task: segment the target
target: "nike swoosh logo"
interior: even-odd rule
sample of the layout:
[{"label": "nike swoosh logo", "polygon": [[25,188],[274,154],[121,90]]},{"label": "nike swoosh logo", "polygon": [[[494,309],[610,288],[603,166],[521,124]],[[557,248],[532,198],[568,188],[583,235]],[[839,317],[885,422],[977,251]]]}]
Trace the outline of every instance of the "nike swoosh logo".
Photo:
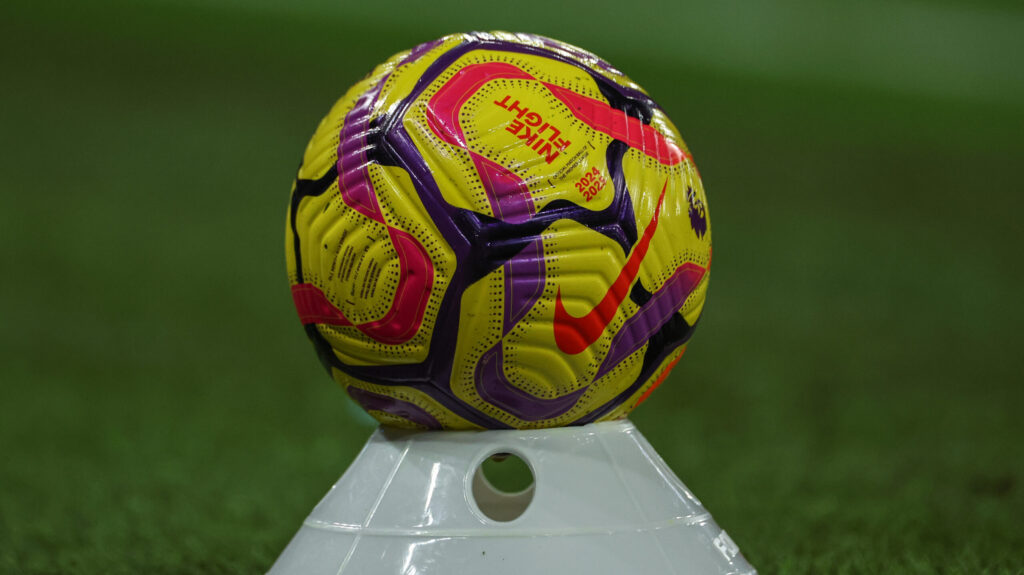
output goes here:
[{"label": "nike swoosh logo", "polygon": [[562,300],[560,286],[556,295],[553,329],[556,344],[562,352],[572,355],[582,352],[599,338],[612,320],[629,291],[639,272],[640,266],[648,250],[651,239],[656,231],[660,213],[667,187],[667,179],[658,200],[654,215],[642,236],[630,254],[623,268],[602,299],[589,313],[581,317],[575,317],[566,310]]}]

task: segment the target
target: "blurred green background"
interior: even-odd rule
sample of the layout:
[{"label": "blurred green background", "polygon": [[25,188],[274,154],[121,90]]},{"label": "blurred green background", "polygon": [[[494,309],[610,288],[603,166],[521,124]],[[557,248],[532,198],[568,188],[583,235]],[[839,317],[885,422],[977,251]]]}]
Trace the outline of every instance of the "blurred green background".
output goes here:
[{"label": "blurred green background", "polygon": [[693,149],[708,191],[715,232],[715,268],[707,311],[687,358],[633,419],[763,573],[1019,573],[1024,571],[1024,475],[1022,246],[1024,123],[1024,8],[1013,2],[699,2],[511,2],[480,6],[449,0],[419,3],[240,0],[59,3],[6,0],[0,8],[0,263],[0,573],[257,573],[267,570],[311,508],[353,458],[374,426],[323,373],[292,309],[283,262],[283,227],[289,187],[304,144],[321,115],[348,86],[390,54],[448,32],[503,28],[546,34],[594,50],[624,70],[661,102]]}]

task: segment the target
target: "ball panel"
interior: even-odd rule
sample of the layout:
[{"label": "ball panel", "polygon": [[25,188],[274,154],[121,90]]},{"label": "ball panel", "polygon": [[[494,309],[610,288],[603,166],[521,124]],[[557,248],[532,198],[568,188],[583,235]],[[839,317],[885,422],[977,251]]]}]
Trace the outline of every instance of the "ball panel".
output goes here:
[{"label": "ball panel", "polygon": [[383,423],[400,427],[434,429],[479,429],[480,427],[458,416],[440,401],[415,388],[407,386],[383,386],[360,380],[338,370],[333,370],[332,374],[354,401]]},{"label": "ball panel", "polygon": [[649,398],[652,393],[665,381],[686,351],[686,343],[671,352],[662,362],[656,371],[646,380],[644,384],[636,389],[629,397],[622,400],[619,406],[609,412],[599,420],[602,421],[618,419],[625,416]]}]

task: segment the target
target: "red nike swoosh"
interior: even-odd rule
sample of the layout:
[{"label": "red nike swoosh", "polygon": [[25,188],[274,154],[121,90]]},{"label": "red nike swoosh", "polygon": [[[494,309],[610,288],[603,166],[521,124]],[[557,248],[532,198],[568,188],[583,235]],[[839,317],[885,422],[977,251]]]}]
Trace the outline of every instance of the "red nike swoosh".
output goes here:
[{"label": "red nike swoosh", "polygon": [[646,254],[652,237],[656,230],[663,201],[667,187],[666,179],[653,217],[616,279],[609,288],[599,304],[583,317],[575,317],[568,313],[563,304],[559,286],[556,298],[553,329],[556,343],[561,351],[568,354],[578,354],[595,342],[601,335],[617,312],[639,272],[640,265]]}]

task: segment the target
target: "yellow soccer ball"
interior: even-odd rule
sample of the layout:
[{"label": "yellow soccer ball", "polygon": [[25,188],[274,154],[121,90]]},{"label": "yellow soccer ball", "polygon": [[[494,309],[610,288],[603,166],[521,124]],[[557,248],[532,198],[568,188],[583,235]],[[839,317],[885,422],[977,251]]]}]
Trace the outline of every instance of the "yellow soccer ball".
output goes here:
[{"label": "yellow soccer ball", "polygon": [[287,270],[298,315],[324,366],[355,401],[382,423],[407,427],[456,429],[556,427],[623,417],[647,397],[681,358],[704,305],[711,258],[711,233],[705,193],[693,159],[673,124],[646,92],[613,67],[589,52],[548,38],[525,34],[474,33],[448,36],[394,56],[353,87],[330,109],[308,144],[292,190],[286,233]]}]

